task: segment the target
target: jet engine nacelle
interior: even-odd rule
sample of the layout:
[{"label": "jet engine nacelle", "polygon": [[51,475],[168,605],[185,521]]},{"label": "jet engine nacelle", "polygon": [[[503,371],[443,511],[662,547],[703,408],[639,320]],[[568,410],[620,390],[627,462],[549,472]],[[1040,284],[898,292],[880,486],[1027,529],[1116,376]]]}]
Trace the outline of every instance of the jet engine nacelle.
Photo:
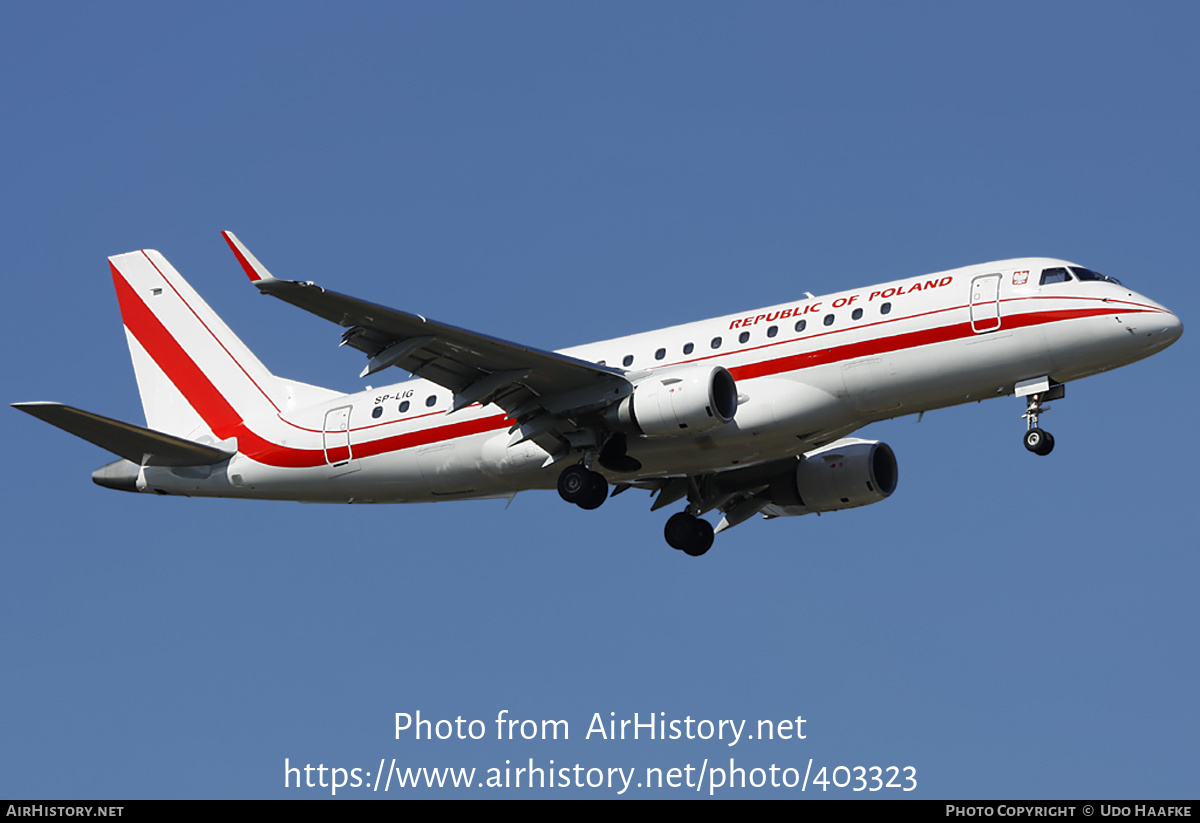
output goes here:
[{"label": "jet engine nacelle", "polygon": [[639,381],[634,387],[632,393],[610,408],[607,415],[610,423],[616,427],[635,431],[648,437],[667,437],[697,434],[723,426],[734,418],[738,403],[737,389],[733,378],[726,368],[719,366],[694,364],[660,369]]},{"label": "jet engine nacelle", "polygon": [[898,465],[892,449],[883,442],[848,438],[804,455],[799,461],[794,472],[773,482],[770,488],[770,496],[779,514],[796,515],[811,512],[824,512],[857,507],[881,501],[893,493],[898,483]]}]

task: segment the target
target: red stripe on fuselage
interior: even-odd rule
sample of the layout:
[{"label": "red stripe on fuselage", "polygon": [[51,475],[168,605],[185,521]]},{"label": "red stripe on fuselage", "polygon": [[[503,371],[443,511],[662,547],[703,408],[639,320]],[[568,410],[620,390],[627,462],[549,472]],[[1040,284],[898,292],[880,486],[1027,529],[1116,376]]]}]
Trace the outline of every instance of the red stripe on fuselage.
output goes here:
[{"label": "red stripe on fuselage", "polygon": [[[736,380],[768,376],[815,366],[915,348],[958,339],[967,339],[980,336],[972,327],[970,321],[870,339],[733,367],[728,370]],[[1087,309],[1065,309],[1004,316],[1001,331],[1047,324],[1067,320],[1111,314],[1131,313],[1138,310],[1126,309],[1091,308]]]},{"label": "red stripe on fuselage", "polygon": [[[272,467],[305,468],[327,464],[323,449],[299,449],[272,443],[249,429],[244,420],[136,293],[114,265],[110,262],[123,320],[129,330],[219,439],[237,437],[239,450],[249,458]],[[978,336],[969,321],[866,340],[730,367],[730,373],[738,380],[774,375],[832,363]],[[355,458],[362,458],[506,428],[514,422],[503,413],[363,442],[350,441]],[[1146,309],[1088,308],[1005,315],[1004,330],[1095,316],[1138,312]],[[895,318],[894,322],[912,318]]]}]

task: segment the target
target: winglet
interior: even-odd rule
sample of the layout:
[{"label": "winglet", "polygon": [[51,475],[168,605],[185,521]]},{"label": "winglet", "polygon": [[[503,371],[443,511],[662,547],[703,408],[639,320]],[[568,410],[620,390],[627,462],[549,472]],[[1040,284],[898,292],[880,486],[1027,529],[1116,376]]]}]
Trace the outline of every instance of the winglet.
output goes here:
[{"label": "winglet", "polygon": [[251,281],[258,285],[262,285],[277,280],[269,272],[232,232],[223,230],[222,235]]}]

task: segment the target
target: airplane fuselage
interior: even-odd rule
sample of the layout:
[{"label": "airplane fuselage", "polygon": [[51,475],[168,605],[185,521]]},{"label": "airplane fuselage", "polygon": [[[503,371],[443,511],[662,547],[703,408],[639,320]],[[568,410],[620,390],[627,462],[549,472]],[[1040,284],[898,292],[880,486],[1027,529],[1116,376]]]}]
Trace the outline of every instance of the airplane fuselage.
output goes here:
[{"label": "airplane fuselage", "polygon": [[[1179,336],[1180,321],[1164,307],[1108,279],[1041,282],[1045,271],[1075,266],[1057,259],[1027,258],[985,264],[772,306],[563,350],[560,354],[622,370],[631,383],[686,365],[722,365],[736,381],[737,413],[726,423],[703,432],[630,436],[627,454],[641,465],[636,471],[601,470],[613,483],[727,471],[810,452],[877,420],[1010,394],[1023,381],[1044,377],[1061,384],[1136,361],[1166,347]],[[238,451],[227,463],[206,467],[143,466],[135,484],[138,490],[190,495],[334,502],[402,502],[507,496],[524,489],[553,488],[563,465],[534,439],[513,444],[513,420],[497,406],[473,404],[450,413],[454,393],[428,380],[415,379],[310,403],[276,404],[271,412],[215,430],[209,415],[188,437]],[[153,336],[153,328],[139,328],[122,304],[131,336]],[[176,385],[183,384],[170,365],[159,364]],[[193,407],[206,400],[189,395]]]}]

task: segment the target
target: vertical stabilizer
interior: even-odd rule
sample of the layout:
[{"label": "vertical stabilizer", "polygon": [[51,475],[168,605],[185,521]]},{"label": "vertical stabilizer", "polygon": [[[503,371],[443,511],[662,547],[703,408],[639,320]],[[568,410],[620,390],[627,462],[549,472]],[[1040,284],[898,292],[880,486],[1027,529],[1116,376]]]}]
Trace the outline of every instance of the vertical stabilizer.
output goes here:
[{"label": "vertical stabilizer", "polygon": [[142,250],[109,258],[110,264],[148,427],[159,431],[193,439],[209,433],[219,441],[235,435],[241,423],[246,419],[277,415],[289,402],[288,382],[274,377],[158,251]]}]

